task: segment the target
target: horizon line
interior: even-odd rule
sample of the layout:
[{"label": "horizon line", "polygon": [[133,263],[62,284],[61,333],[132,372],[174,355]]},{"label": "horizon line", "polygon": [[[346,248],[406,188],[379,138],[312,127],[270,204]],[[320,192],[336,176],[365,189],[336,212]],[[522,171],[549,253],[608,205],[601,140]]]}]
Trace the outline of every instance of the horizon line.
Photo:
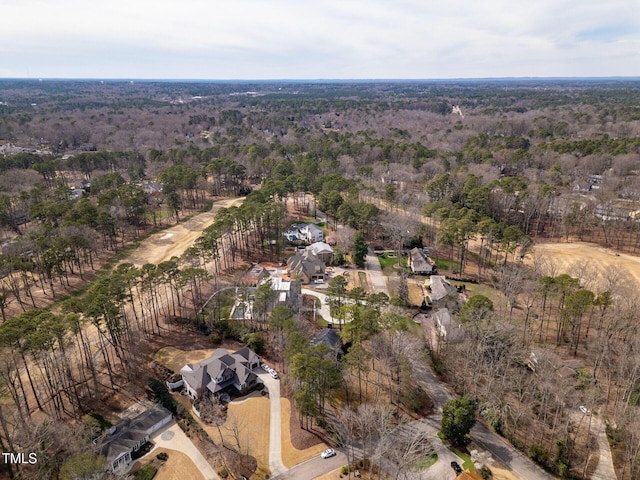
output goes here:
[{"label": "horizon line", "polygon": [[208,78],[176,78],[96,77],[0,77],[0,81],[34,81],[38,82],[51,81],[101,81],[116,82],[120,81],[133,82],[166,82],[239,83],[357,83],[373,83],[446,82],[500,81],[547,81],[588,80],[592,81],[603,80],[640,80],[640,75],[634,76],[613,75],[609,76],[513,76],[491,77],[452,77],[430,78],[257,78],[253,79],[243,78],[212,79]]}]

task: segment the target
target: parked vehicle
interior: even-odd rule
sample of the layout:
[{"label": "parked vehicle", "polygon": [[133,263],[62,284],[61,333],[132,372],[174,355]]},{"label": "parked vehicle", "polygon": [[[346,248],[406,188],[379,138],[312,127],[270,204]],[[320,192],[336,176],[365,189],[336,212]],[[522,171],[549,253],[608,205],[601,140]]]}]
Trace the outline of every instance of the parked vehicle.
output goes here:
[{"label": "parked vehicle", "polygon": [[268,372],[270,369],[270,367],[266,364],[262,363],[264,364],[261,364],[261,368],[266,371]]},{"label": "parked vehicle", "polygon": [[579,409],[583,414],[589,416],[591,413],[587,408],[586,406],[580,406]]},{"label": "parked vehicle", "polygon": [[278,373],[274,370],[273,369],[269,371],[269,372],[272,377],[272,378],[277,379],[279,378]]},{"label": "parked vehicle", "polygon": [[335,450],[331,448],[330,448],[328,449],[327,449],[321,453],[321,458],[326,459],[335,456],[336,454]]},{"label": "parked vehicle", "polygon": [[461,467],[456,461],[452,461],[451,464],[451,466],[457,476],[463,473],[463,469]]}]

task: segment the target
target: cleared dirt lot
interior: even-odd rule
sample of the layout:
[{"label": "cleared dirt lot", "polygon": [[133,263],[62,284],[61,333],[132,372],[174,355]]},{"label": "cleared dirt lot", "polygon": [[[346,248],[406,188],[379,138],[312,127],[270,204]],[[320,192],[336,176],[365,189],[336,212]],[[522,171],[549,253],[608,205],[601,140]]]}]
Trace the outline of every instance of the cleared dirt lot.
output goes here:
[{"label": "cleared dirt lot", "polygon": [[151,236],[140,244],[139,248],[128,257],[126,261],[139,266],[149,263],[157,264],[167,260],[174,256],[179,256],[195,242],[205,228],[213,222],[218,211],[222,208],[227,208],[239,204],[243,201],[242,197],[241,198],[227,199],[215,203],[210,211],[196,215],[185,222],[164,230]]},{"label": "cleared dirt lot", "polygon": [[640,258],[623,253],[619,253],[612,249],[602,247],[595,244],[580,242],[573,243],[546,243],[536,244],[532,255],[527,257],[526,262],[538,269],[544,275],[556,276],[565,273],[581,279],[584,287],[598,292],[604,290],[621,291],[627,290],[634,291],[640,288]]}]

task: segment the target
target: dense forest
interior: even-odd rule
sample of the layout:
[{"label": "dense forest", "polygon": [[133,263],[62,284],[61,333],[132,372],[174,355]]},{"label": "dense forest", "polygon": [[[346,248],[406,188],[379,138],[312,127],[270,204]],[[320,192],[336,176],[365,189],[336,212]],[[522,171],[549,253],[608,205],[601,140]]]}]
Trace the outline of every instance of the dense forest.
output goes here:
[{"label": "dense forest", "polygon": [[[365,441],[353,418],[380,415],[366,392],[379,388],[390,405],[411,414],[428,408],[431,391],[418,383],[423,359],[463,398],[473,398],[476,415],[544,468],[563,478],[583,478],[595,438],[581,436],[572,411],[584,404],[604,418],[619,479],[640,479],[640,357],[635,333],[638,321],[634,278],[617,268],[595,271],[587,260],[570,272],[560,271],[553,260],[534,255],[537,243],[590,242],[634,256],[640,247],[640,80],[536,80],[436,82],[255,83],[108,81],[0,81],[0,339],[1,357],[0,448],[5,451],[36,449],[47,462],[6,471],[12,478],[44,478],[65,472],[70,460],[87,453],[86,441],[97,427],[85,415],[100,413],[100,403],[113,393],[128,389],[144,393],[149,352],[171,342],[170,336],[205,331],[213,342],[232,337],[259,350],[267,348],[291,375],[289,387],[304,429],[313,421],[333,424],[343,443]],[[308,317],[278,307],[270,312],[265,300],[259,320],[240,326],[230,325],[222,311],[202,310],[210,293],[237,283],[239,272],[253,261],[284,262],[291,250],[283,235],[298,210],[312,217],[316,210],[327,214],[327,228],[340,234],[337,263],[362,263],[364,243],[381,250],[406,251],[417,246],[431,248],[441,270],[472,293],[445,298],[447,308],[459,318],[467,335],[463,342],[434,345],[417,332],[409,317],[432,306],[411,300],[407,285],[419,283],[404,272],[395,275],[387,298],[333,281],[328,287],[332,313],[346,322],[340,334],[348,349],[339,361],[308,345]],[[158,263],[132,264],[121,260],[151,234],[211,210],[216,216],[182,255]],[[54,431],[65,427],[73,441],[63,446]],[[382,428],[377,437],[368,431],[371,448],[392,430]],[[333,397],[347,400],[345,408],[335,413]],[[572,375],[558,375],[559,365],[571,365]],[[240,196],[241,204],[220,204]]]}]

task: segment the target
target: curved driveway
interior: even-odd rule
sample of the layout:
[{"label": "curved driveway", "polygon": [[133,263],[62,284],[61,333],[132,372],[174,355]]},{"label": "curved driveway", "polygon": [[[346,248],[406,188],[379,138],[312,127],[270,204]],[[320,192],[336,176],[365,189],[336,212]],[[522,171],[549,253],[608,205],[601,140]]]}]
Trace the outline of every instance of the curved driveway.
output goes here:
[{"label": "curved driveway", "polygon": [[205,480],[220,480],[220,478],[212,467],[201,453],[183,431],[176,422],[172,420],[169,424],[152,435],[150,439],[155,445],[151,451],[146,455],[151,455],[154,450],[161,448],[179,451],[187,455],[201,472]]}]

